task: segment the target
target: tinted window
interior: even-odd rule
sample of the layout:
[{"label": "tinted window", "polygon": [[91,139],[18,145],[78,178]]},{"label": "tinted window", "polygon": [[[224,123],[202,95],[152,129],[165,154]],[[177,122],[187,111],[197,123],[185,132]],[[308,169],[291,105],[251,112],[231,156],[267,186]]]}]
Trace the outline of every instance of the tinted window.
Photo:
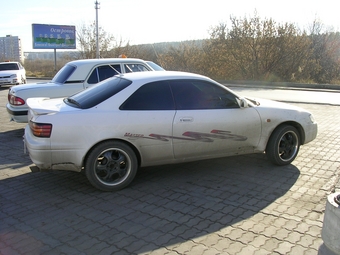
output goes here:
[{"label": "tinted window", "polygon": [[1,64],[0,66],[0,70],[19,70],[19,68],[17,64],[15,63],[10,63],[6,64]]},{"label": "tinted window", "polygon": [[59,71],[54,77],[52,80],[54,82],[61,83],[65,83],[67,80],[75,70],[76,68],[75,66],[66,64],[62,69],[59,70]]},{"label": "tinted window", "polygon": [[90,76],[88,80],[88,84],[95,84],[106,79],[118,74],[122,72],[121,71],[120,65],[102,65],[104,66],[100,66],[94,69]]},{"label": "tinted window", "polygon": [[158,65],[151,61],[146,61],[148,65],[152,67],[155,71],[165,71],[162,67]]},{"label": "tinted window", "polygon": [[215,84],[206,81],[196,80],[174,80],[170,82],[176,105],[176,109],[180,110],[203,109],[218,109],[235,108],[239,108],[239,106],[235,96],[227,90]]},{"label": "tinted window", "polygon": [[124,64],[126,74],[127,73],[133,72],[150,71],[147,67],[141,64]]},{"label": "tinted window", "polygon": [[122,90],[128,86],[132,83],[130,80],[123,79],[119,77],[115,77],[111,79],[94,85],[89,88],[78,93],[63,100],[67,104],[78,108],[85,109],[93,107],[111,97]]},{"label": "tinted window", "polygon": [[123,110],[175,110],[172,94],[169,86],[166,81],[160,81],[146,84],[141,87],[134,93],[121,105],[120,109]]}]

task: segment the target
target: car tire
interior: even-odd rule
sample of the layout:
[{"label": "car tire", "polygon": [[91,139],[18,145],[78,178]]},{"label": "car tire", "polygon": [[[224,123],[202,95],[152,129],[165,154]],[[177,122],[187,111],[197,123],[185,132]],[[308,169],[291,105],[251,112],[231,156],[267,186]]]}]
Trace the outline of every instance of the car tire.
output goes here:
[{"label": "car tire", "polygon": [[130,184],[136,175],[138,167],[138,161],[135,152],[127,144],[117,141],[108,141],[100,144],[93,148],[88,155],[85,164],[85,174],[90,183],[96,188],[103,191],[114,191],[122,189]]},{"label": "car tire", "polygon": [[301,142],[300,139],[300,135],[296,128],[292,126],[288,125],[282,125],[277,128],[272,134],[268,142],[266,150],[266,154],[269,160],[273,163],[281,166],[290,164],[296,157],[298,153]]}]

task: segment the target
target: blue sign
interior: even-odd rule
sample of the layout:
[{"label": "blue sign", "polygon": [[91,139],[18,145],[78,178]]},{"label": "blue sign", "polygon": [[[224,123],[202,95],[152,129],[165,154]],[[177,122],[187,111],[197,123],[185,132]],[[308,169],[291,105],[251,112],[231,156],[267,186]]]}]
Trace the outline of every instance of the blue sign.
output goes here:
[{"label": "blue sign", "polygon": [[75,26],[59,25],[32,24],[32,33],[33,49],[76,49],[76,33]]}]

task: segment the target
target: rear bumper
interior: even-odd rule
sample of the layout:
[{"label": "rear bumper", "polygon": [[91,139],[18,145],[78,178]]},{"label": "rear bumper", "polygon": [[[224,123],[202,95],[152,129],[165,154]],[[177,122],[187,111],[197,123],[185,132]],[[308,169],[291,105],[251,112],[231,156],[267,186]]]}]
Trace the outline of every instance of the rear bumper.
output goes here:
[{"label": "rear bumper", "polygon": [[73,150],[62,150],[58,149],[52,150],[51,147],[51,138],[38,138],[33,135],[28,124],[25,128],[24,142],[24,146],[27,150],[30,157],[33,163],[41,170],[63,170],[79,172],[81,171],[82,167],[71,161],[76,158],[77,152]]},{"label": "rear bumper", "polygon": [[17,109],[16,109],[13,107],[8,103],[7,102],[6,108],[9,115],[11,121],[14,121],[20,123],[27,123],[28,121],[28,109],[23,108]]},{"label": "rear bumper", "polygon": [[25,130],[24,141],[24,145],[25,149],[27,149],[29,155],[34,164],[39,168],[45,170],[51,169],[51,158],[50,143],[50,139],[39,139],[39,141],[34,137],[30,131],[29,125],[26,125]]}]

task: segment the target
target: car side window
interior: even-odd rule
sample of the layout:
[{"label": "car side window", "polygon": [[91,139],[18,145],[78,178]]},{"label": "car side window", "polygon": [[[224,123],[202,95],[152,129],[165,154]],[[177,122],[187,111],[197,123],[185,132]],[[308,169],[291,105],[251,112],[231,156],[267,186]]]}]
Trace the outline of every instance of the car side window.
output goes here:
[{"label": "car side window", "polygon": [[120,73],[121,73],[121,68],[119,64],[117,65],[105,65],[97,67],[93,70],[88,80],[88,84],[94,84],[104,80]]},{"label": "car side window", "polygon": [[173,99],[171,91],[169,86],[166,81],[160,81],[158,82],[154,82],[146,84],[141,87],[130,96],[120,107],[121,110],[174,110],[175,108]]},{"label": "car side window", "polygon": [[135,72],[150,71],[147,67],[141,64],[124,64],[126,74],[127,73]]},{"label": "car side window", "polygon": [[239,108],[239,105],[236,99],[236,96],[231,93],[227,90],[215,84],[206,81],[198,80],[174,80],[170,82],[174,97],[177,110],[185,110],[208,109],[220,109]]}]

